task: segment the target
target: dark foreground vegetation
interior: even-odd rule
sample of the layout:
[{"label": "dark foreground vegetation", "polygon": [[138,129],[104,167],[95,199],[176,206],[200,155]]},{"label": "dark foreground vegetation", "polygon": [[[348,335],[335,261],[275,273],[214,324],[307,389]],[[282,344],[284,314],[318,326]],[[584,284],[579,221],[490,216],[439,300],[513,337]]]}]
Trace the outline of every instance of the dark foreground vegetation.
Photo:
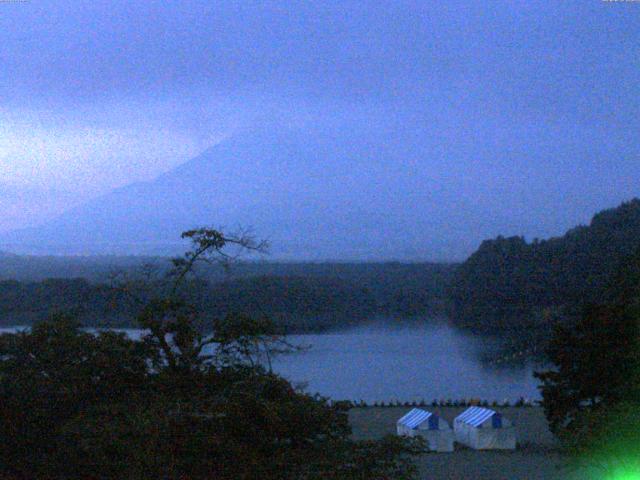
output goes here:
[{"label": "dark foreground vegetation", "polygon": [[[391,437],[377,441],[352,441],[346,408],[296,390],[285,380],[258,366],[243,351],[243,344],[263,337],[255,333],[224,338],[226,352],[213,359],[196,358],[194,352],[202,343],[181,321],[171,324],[165,323],[140,343],[115,333],[102,333],[96,336],[79,331],[72,321],[62,319],[37,325],[31,333],[0,336],[0,429],[3,439],[0,445],[0,474],[2,479],[213,479],[412,479],[413,467],[409,455],[420,450],[420,445]],[[180,335],[179,345],[169,358],[163,346],[169,335]]]},{"label": "dark foreground vegetation", "polygon": [[[246,249],[259,248],[248,239],[228,238],[212,230],[199,230],[187,233],[195,249],[176,261],[168,276],[151,286],[158,295],[150,300],[144,298],[137,321],[149,333],[138,342],[111,331],[94,335],[80,330],[72,317],[60,316],[35,326],[30,332],[0,335],[0,477],[4,479],[256,479],[412,479],[416,469],[410,457],[422,450],[423,442],[400,439],[392,436],[374,440],[352,440],[346,406],[295,389],[289,382],[269,371],[270,359],[275,355],[289,352],[296,349],[276,334],[268,318],[255,319],[244,315],[229,315],[211,324],[209,335],[202,335],[196,327],[201,312],[180,293],[197,261],[217,259],[227,243],[237,243]],[[216,344],[213,355],[202,354],[208,345]]]}]

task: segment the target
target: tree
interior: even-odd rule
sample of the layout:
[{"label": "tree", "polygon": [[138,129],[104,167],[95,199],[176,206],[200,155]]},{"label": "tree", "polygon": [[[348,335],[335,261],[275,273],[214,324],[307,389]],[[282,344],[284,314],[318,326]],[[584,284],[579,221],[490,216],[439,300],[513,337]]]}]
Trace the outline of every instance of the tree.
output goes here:
[{"label": "tree", "polygon": [[613,479],[634,478],[640,477],[640,401],[624,400],[602,408],[584,410],[575,419],[572,426],[572,434],[563,436],[563,447],[571,466],[584,471],[595,470],[599,474],[595,478],[609,478]]},{"label": "tree", "polygon": [[61,452],[74,450],[79,445],[70,445],[62,430],[65,424],[83,413],[91,406],[105,402],[116,402],[131,398],[133,392],[143,388],[147,369],[144,346],[114,332],[103,332],[95,335],[81,331],[78,324],[68,317],[58,316],[51,321],[37,325],[31,331],[0,336],[0,435],[6,440],[0,443],[0,466],[21,473],[28,479],[30,475],[45,478],[50,469],[62,472],[68,471],[69,463]]},{"label": "tree", "polygon": [[548,356],[555,366],[554,370],[535,374],[542,382],[541,390],[546,414],[553,432],[560,435],[573,435],[575,419],[585,411],[608,407],[623,400],[638,398],[640,383],[640,350],[638,317],[627,311],[623,307],[594,306],[586,307],[583,315],[576,324],[558,326],[548,349]]},{"label": "tree", "polygon": [[184,292],[198,261],[225,261],[232,257],[223,251],[226,244],[249,249],[260,246],[243,237],[231,239],[214,230],[187,231],[184,236],[193,240],[194,249],[176,262],[166,281],[155,281],[147,299],[142,296],[139,322],[148,332],[139,342],[111,332],[86,333],[71,318],[56,318],[34,327],[32,331],[0,336],[0,470],[5,477],[31,479],[186,479],[306,480],[325,479],[411,479],[416,471],[410,458],[425,447],[420,441],[389,438],[380,441],[358,442],[351,440],[347,412],[343,405],[299,390],[264,366],[275,355],[288,352],[292,348],[267,318],[253,319],[243,315],[227,316],[211,324],[207,334],[197,327],[204,314],[189,302]]},{"label": "tree", "polygon": [[544,336],[550,332],[547,325],[537,323],[542,318],[536,313],[544,309],[568,310],[567,318],[586,301],[601,302],[611,276],[615,275],[621,262],[625,262],[639,246],[640,230],[640,199],[634,199],[615,208],[597,213],[588,226],[578,226],[560,237],[529,243],[521,237],[499,238],[485,241],[457,270],[451,286],[449,298],[451,318],[459,326],[520,338],[523,331],[528,333],[537,330]]},{"label": "tree", "polygon": [[256,319],[244,314],[228,315],[222,319],[214,321],[214,334],[211,338],[216,345],[216,353],[215,358],[220,365],[230,365],[247,364],[253,367],[266,364],[268,371],[272,373],[272,358],[277,355],[290,354],[305,348],[304,346],[293,345],[282,336],[268,317],[264,316]]},{"label": "tree", "polygon": [[582,314],[577,321],[557,327],[548,348],[548,357],[555,368],[535,375],[541,380],[542,402],[551,430],[558,436],[566,450],[577,463],[594,464],[610,473],[626,469],[640,475],[640,464],[629,461],[633,456],[640,459],[640,418],[637,413],[640,408],[640,310],[638,301],[640,256],[628,260],[618,274],[611,279],[606,293],[602,298],[605,304],[584,307]]}]

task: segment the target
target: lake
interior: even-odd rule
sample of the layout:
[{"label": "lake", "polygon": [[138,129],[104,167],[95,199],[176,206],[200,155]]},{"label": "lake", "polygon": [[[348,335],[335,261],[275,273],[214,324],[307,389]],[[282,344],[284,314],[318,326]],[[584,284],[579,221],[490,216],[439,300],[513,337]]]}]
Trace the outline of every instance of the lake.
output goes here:
[{"label": "lake", "polygon": [[540,399],[532,365],[499,368],[480,361],[478,354],[495,346],[483,340],[460,332],[445,324],[420,324],[405,328],[368,327],[341,333],[293,336],[291,340],[312,345],[310,350],[277,360],[273,368],[291,381],[308,381],[308,390],[337,399],[364,400],[368,402],[393,400],[410,401],[419,400],[476,398],[501,401],[505,399],[513,401],[521,397],[532,399]]},{"label": "lake", "polygon": [[[404,328],[394,328],[378,324],[337,333],[298,335],[289,337],[292,342],[311,346],[309,350],[276,359],[273,369],[295,383],[306,382],[308,391],[336,399],[363,400],[367,402],[399,400],[408,401],[473,398],[502,401],[506,399],[512,402],[519,398],[540,399],[536,380],[532,377],[533,365],[526,364],[515,367],[498,367],[479,360],[480,353],[496,347],[491,341],[459,332],[445,323],[414,323]],[[133,337],[139,337],[140,331],[126,330]],[[15,331],[15,329],[0,329],[0,332]]]}]

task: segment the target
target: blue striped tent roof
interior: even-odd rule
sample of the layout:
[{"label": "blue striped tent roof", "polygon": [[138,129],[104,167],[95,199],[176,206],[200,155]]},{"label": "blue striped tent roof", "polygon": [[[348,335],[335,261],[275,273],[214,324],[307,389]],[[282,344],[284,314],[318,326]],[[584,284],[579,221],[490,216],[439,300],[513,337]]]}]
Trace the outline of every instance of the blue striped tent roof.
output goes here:
[{"label": "blue striped tent roof", "polygon": [[416,428],[425,421],[429,419],[433,415],[432,413],[418,408],[414,408],[408,413],[399,419],[398,423],[406,426],[412,429]]},{"label": "blue striped tent roof", "polygon": [[456,418],[455,420],[477,427],[483,423],[488,419],[494,416],[497,412],[493,411],[493,410],[481,407],[470,407]]}]

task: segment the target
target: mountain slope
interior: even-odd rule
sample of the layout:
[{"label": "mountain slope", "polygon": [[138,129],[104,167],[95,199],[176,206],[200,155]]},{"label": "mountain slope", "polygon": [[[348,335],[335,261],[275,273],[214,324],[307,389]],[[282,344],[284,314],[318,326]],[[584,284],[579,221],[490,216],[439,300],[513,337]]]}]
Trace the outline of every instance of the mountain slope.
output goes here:
[{"label": "mountain slope", "polygon": [[[0,247],[13,251],[29,253],[174,253],[182,249],[177,240],[181,231],[195,226],[208,225],[233,230],[238,227],[252,227],[256,234],[271,241],[275,258],[319,259],[452,258],[463,256],[472,246],[473,219],[481,216],[473,206],[464,204],[455,194],[429,178],[429,171],[416,164],[417,153],[408,148],[385,149],[385,141],[372,142],[369,137],[352,132],[348,135],[327,131],[298,131],[289,129],[279,133],[271,131],[244,132],[229,138],[190,161],[148,183],[132,184],[73,209],[39,228],[26,229],[0,235]],[[442,205],[457,207],[453,213]]]},{"label": "mountain slope", "polygon": [[50,188],[40,188],[26,185],[20,186],[0,182],[0,232],[19,228],[26,225],[36,225],[45,219],[50,218],[63,212],[66,206],[79,204],[83,195]]}]

